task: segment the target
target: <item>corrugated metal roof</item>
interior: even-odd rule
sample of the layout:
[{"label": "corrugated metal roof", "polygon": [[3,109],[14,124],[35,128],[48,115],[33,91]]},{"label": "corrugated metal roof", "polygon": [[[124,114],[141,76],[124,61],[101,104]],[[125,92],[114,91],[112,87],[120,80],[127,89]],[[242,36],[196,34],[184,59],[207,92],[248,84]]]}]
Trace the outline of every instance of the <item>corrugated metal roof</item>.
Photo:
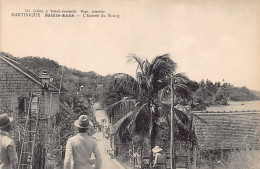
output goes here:
[{"label": "corrugated metal roof", "polygon": [[197,138],[197,142],[200,149],[238,149],[251,148],[255,148],[260,149],[260,111],[255,111],[253,112],[241,112],[219,113],[194,113],[193,123],[195,127],[195,133]]}]

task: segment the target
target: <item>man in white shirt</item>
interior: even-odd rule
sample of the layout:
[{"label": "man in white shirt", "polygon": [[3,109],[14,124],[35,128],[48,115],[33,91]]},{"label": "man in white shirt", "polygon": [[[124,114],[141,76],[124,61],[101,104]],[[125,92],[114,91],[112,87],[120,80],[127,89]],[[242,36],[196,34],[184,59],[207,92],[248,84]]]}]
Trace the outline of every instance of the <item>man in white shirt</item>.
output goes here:
[{"label": "man in white shirt", "polygon": [[0,169],[10,169],[15,168],[15,167],[18,162],[18,158],[15,146],[15,142],[10,138],[9,133],[11,130],[11,123],[13,119],[12,117],[8,117],[8,115],[6,114],[0,114],[0,130],[1,128],[0,135]]},{"label": "man in white shirt", "polygon": [[87,134],[87,130],[91,127],[88,117],[85,115],[81,115],[78,120],[75,121],[74,124],[78,129],[79,133],[68,140],[66,145],[66,149],[64,163],[64,169],[93,169],[92,164],[90,159],[92,154],[93,153],[94,153],[96,160],[95,169],[100,169],[101,167],[102,160],[101,159],[101,155],[98,149],[96,141],[90,136]]}]

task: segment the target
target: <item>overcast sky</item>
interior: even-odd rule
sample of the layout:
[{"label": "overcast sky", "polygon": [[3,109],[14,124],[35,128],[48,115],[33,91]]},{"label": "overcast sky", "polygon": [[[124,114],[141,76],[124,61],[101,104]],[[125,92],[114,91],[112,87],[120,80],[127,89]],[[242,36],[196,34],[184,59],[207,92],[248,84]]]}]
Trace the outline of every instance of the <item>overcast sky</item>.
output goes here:
[{"label": "overcast sky", "polygon": [[[60,0],[56,1],[48,0],[36,2],[25,0],[20,2],[7,0],[1,0],[1,27],[0,31],[1,51],[7,52],[17,57],[32,56],[45,57],[56,61],[60,64],[83,71],[94,71],[99,74],[104,75],[122,72],[135,75],[136,64],[127,64],[127,55],[132,52],[143,58],[150,60],[156,56],[167,53],[171,53],[171,57],[178,65],[177,72],[184,72],[190,79],[198,81],[202,79],[208,79],[214,82],[224,80],[236,86],[246,86],[251,89],[260,89],[260,1],[255,0],[231,0],[227,1],[221,0],[194,1],[189,0],[173,1],[138,1],[130,0],[124,1],[118,0],[110,1],[90,0],[86,1],[78,0]],[[11,13],[24,12],[24,9],[55,10],[90,10],[104,10],[108,14],[119,14],[119,18],[89,18],[85,17],[67,18],[47,18],[11,17]]]}]

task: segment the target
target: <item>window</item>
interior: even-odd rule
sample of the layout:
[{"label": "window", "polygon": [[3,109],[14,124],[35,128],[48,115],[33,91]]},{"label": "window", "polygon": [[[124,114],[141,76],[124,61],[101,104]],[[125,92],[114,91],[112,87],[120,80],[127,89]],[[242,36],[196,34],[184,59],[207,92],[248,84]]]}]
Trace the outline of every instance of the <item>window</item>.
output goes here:
[{"label": "window", "polygon": [[18,113],[21,114],[26,114],[26,113],[28,110],[28,98],[26,97],[19,97],[18,100]]},{"label": "window", "polygon": [[[29,98],[27,97],[19,97],[18,100],[18,111],[19,115],[26,115],[28,111],[29,102]],[[37,97],[33,97],[32,100],[31,107],[31,111],[32,113],[36,113],[38,110],[38,99]]]}]

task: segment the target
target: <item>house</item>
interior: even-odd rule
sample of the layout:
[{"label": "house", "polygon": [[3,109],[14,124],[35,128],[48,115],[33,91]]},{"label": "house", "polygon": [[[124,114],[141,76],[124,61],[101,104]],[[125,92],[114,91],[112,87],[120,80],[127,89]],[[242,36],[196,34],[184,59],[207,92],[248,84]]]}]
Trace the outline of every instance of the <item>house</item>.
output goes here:
[{"label": "house", "polygon": [[[225,112],[191,112],[189,114],[189,119],[187,125],[190,129],[190,131],[182,131],[182,129],[177,127],[177,132],[175,136],[175,159],[177,168],[188,168],[192,169],[201,168],[205,165],[208,165],[204,168],[213,168],[223,163],[233,152],[255,151],[259,152],[260,146],[260,111],[247,111]],[[145,159],[149,158],[142,155],[142,151],[135,147],[133,150],[137,156],[133,157],[135,162],[134,164],[136,168],[141,168],[141,163],[144,163]],[[126,118],[132,115],[133,112],[130,111],[114,124],[113,127],[112,133],[116,134],[118,128]],[[166,145],[167,158],[167,168],[170,168],[170,149]],[[114,145],[120,145],[120,141],[116,140],[115,135]],[[178,113],[180,110],[175,109],[175,113]],[[169,146],[170,143],[165,144]]]},{"label": "house", "polygon": [[252,151],[260,149],[260,111],[238,111],[234,112],[193,112],[193,126],[196,136],[197,140],[197,144],[196,148],[193,153],[195,162],[193,168],[196,168],[196,163],[199,167],[203,164],[210,163],[211,166],[225,160],[230,153],[235,152]]},{"label": "house", "polygon": [[[0,106],[1,112],[6,112],[15,119],[15,126],[14,130],[15,138],[17,145],[18,153],[19,151],[24,131],[23,129],[25,125],[26,117],[28,110],[32,112],[35,111],[39,112],[39,119],[38,136],[35,144],[37,144],[37,151],[36,155],[35,160],[39,159],[41,160],[36,162],[41,165],[36,168],[44,168],[45,158],[47,146],[50,141],[49,132],[55,124],[56,120],[56,115],[59,109],[59,90],[54,86],[48,83],[49,78],[45,71],[41,77],[10,57],[2,54],[0,56]],[[31,92],[34,96],[30,99],[30,94]]]}]

